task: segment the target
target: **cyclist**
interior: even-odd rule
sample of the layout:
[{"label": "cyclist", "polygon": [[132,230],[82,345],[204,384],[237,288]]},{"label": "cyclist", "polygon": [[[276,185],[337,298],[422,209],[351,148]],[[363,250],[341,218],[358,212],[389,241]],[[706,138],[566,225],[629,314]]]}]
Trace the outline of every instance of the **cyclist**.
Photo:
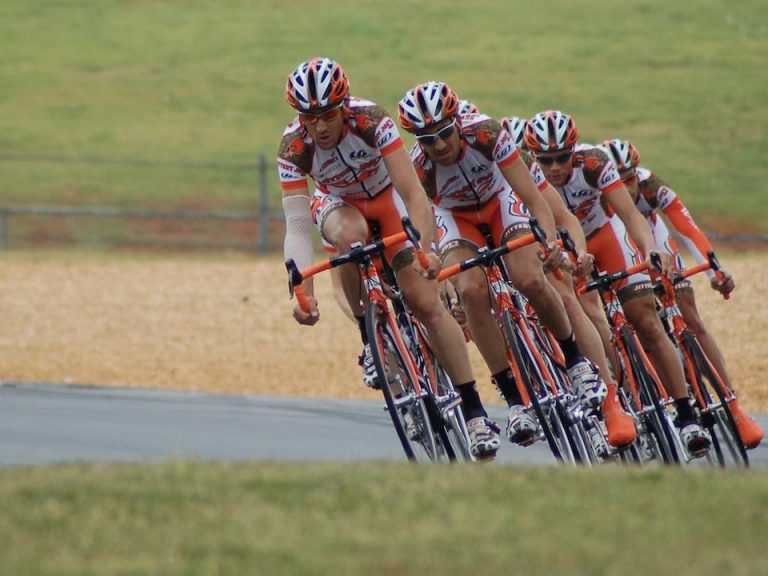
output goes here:
[{"label": "cyclist", "polygon": [[[637,436],[636,428],[633,420],[622,408],[618,397],[618,388],[612,376],[611,365],[600,339],[600,334],[585,311],[580,300],[575,293],[572,277],[567,277],[560,281],[549,278],[561,297],[579,345],[587,357],[597,365],[600,373],[607,386],[607,394],[601,408],[606,425],[608,443],[616,448],[630,444]],[[516,116],[502,118],[501,125],[511,136],[530,172],[533,179],[552,211],[557,227],[567,229],[576,245],[578,253],[574,274],[581,275],[588,273],[593,267],[594,259],[586,250],[586,241],[578,220],[568,211],[558,193],[546,180],[540,168],[530,153],[524,149],[524,134],[527,120]],[[593,435],[598,452],[602,455],[608,455],[607,448],[599,435]],[[598,298],[596,293],[581,298]],[[593,305],[599,306],[597,299]]]},{"label": "cyclist", "polygon": [[[432,200],[440,235],[439,247],[445,266],[470,257],[487,243],[482,228],[488,227],[497,245],[530,230],[529,219],[531,213],[538,218],[549,237],[554,239],[554,221],[551,211],[539,192],[509,135],[497,121],[478,113],[460,114],[457,94],[445,83],[432,81],[417,86],[406,93],[399,103],[399,122],[402,127],[415,135],[417,142],[411,150],[411,157],[423,187]],[[553,250],[542,266],[543,254],[538,255],[536,246],[528,246],[512,252],[505,257],[511,280],[530,302],[539,316],[559,341],[566,358],[568,372],[583,404],[594,409],[605,399],[606,388],[594,365],[581,354],[562,301],[545,276],[544,269],[560,265],[562,257],[559,250]],[[492,378],[510,406],[506,437],[513,442],[528,444],[537,438],[537,422],[525,409],[508,363],[503,337],[490,311],[487,280],[481,269],[470,269],[452,278],[463,303],[471,335],[492,373]]]},{"label": "cyclist", "polygon": [[[612,161],[597,147],[579,143],[579,131],[572,118],[561,111],[544,111],[533,116],[527,124],[524,138],[526,147],[533,152],[547,179],[559,192],[569,210],[579,219],[586,237],[588,251],[594,255],[597,268],[610,273],[629,267],[655,250],[655,242],[647,222],[634,205]],[[661,379],[675,403],[682,440],[692,458],[706,455],[711,443],[708,433],[700,426],[692,409],[683,373],[672,342],[667,338],[656,312],[649,275],[636,274],[621,282],[618,294],[628,320],[633,324],[643,345],[654,362]],[[667,255],[660,253],[665,274],[669,274],[671,262]],[[591,316],[602,314],[602,310],[587,309]]]},{"label": "cyclist", "polygon": [[[440,302],[436,279],[441,260],[430,249],[434,225],[430,209],[393,120],[384,109],[369,101],[350,96],[348,79],[340,65],[331,59],[319,57],[302,63],[288,76],[285,93],[287,103],[299,113],[284,131],[278,154],[277,165],[282,189],[286,226],[284,246],[285,256],[294,259],[300,269],[313,264],[312,224],[313,220],[325,241],[341,252],[347,252],[355,242],[367,242],[370,236],[369,221],[377,221],[383,237],[401,231],[401,217],[408,214],[421,233],[429,264],[426,270],[420,266],[405,243],[391,247],[384,253],[394,270],[408,305],[429,332],[439,358],[460,394],[469,432],[472,454],[479,459],[493,458],[499,446],[498,428],[488,418],[477,391],[464,338],[460,328]],[[366,384],[375,385],[375,370],[364,327],[360,277],[356,268],[348,264],[339,276],[351,310],[358,322],[364,345],[361,361]],[[305,288],[311,309],[306,313],[297,305],[292,312],[296,322],[312,326],[320,319],[312,283],[308,282]],[[313,181],[315,189],[311,197],[307,177]]]},{"label": "cyclist", "polygon": [[[640,154],[632,143],[626,140],[614,139],[604,141],[600,147],[614,163],[637,208],[648,220],[658,249],[670,255],[679,270],[684,270],[684,264],[681,256],[666,224],[670,226],[686,246],[697,263],[707,262],[706,254],[713,249],[705,235],[697,226],[689,212],[675,192],[655,173],[639,165]],[[685,321],[694,332],[710,360],[727,385],[731,387],[723,356],[717,343],[704,324],[697,309],[691,282],[685,281],[676,285],[676,298]],[[764,434],[760,426],[743,411],[737,399],[729,404],[745,448],[752,449],[759,445]],[[711,287],[727,296],[735,287],[732,277],[723,270],[724,280],[719,281],[713,271],[708,271]]]}]

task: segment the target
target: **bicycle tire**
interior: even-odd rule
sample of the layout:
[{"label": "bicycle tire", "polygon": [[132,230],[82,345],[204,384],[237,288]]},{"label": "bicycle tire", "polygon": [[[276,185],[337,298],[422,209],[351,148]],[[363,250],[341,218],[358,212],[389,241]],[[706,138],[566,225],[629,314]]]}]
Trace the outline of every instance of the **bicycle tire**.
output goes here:
[{"label": "bicycle tire", "polygon": [[534,360],[529,356],[525,357],[521,345],[524,340],[518,333],[516,326],[512,322],[510,313],[506,311],[502,313],[502,329],[513,359],[517,365],[533,409],[545,438],[555,459],[560,462],[574,465],[576,461],[573,454],[570,441],[562,436],[564,430],[555,406],[548,395],[544,398],[547,402],[547,406],[542,406],[540,394],[547,394],[546,382],[540,377],[534,385],[531,370],[539,371]]},{"label": "bicycle tire", "polygon": [[416,332],[421,353],[421,358],[424,362],[423,370],[424,376],[428,381],[428,396],[439,421],[441,439],[450,459],[455,460],[472,461],[468,433],[459,395],[456,391],[450,378],[437,358],[425,329],[418,322],[414,322],[414,328]]},{"label": "bicycle tire", "polygon": [[388,314],[377,303],[370,303],[365,310],[365,323],[367,335],[376,368],[379,386],[384,396],[386,407],[406,456],[409,460],[420,462],[440,459],[440,453],[431,424],[431,419],[422,397],[415,392],[416,388],[407,358],[411,353],[401,346],[386,319]]},{"label": "bicycle tire", "polygon": [[[682,352],[688,355],[694,368],[698,386],[708,405],[704,407],[698,406],[702,417],[702,423],[709,431],[712,439],[716,457],[719,465],[725,467],[728,463],[722,444],[727,448],[733,462],[737,467],[749,467],[749,458],[745,449],[727,398],[723,388],[725,384],[708,359],[699,342],[691,332],[687,330],[683,334],[683,345],[686,349]],[[714,405],[709,388],[713,388],[720,405],[713,409],[708,408]]]},{"label": "bicycle tire", "polygon": [[657,384],[645,365],[635,336],[627,326],[622,326],[620,332],[626,354],[635,380],[638,384],[642,405],[639,412],[644,419],[650,439],[654,445],[654,449],[664,463],[669,464],[680,464],[680,458],[676,444],[675,437],[676,433],[665,406],[663,406],[656,391]]}]

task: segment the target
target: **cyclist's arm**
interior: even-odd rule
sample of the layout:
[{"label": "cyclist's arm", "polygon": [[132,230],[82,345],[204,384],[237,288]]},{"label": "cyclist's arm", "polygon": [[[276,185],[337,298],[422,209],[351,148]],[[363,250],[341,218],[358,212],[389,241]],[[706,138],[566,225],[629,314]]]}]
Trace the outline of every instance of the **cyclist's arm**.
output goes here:
[{"label": "cyclist's arm", "polygon": [[540,192],[551,209],[555,223],[558,228],[565,228],[569,233],[575,244],[578,251],[586,251],[586,239],[582,228],[578,219],[568,210],[557,191],[549,184]]},{"label": "cyclist's arm", "polygon": [[502,165],[497,163],[504,177],[516,193],[523,201],[545,231],[550,242],[555,239],[555,222],[552,211],[533,181],[527,166],[518,154],[512,161]]},{"label": "cyclist's arm", "polygon": [[683,241],[693,256],[697,263],[707,262],[706,253],[713,248],[709,241],[701,230],[696,224],[688,211],[679,198],[675,198],[671,203],[662,210],[662,214],[665,216],[670,225]]},{"label": "cyclist's arm", "polygon": [[433,218],[429,200],[419,181],[409,156],[403,145],[384,156],[384,161],[395,189],[402,198],[412,222],[421,234],[421,244],[424,250],[430,250],[434,236],[433,229]]},{"label": "cyclist's arm", "polygon": [[626,188],[623,184],[615,185],[609,192],[604,192],[605,199],[610,205],[625,225],[630,236],[638,246],[644,258],[648,257],[651,251],[655,251],[655,242],[649,225],[646,219],[639,211],[636,207]]}]

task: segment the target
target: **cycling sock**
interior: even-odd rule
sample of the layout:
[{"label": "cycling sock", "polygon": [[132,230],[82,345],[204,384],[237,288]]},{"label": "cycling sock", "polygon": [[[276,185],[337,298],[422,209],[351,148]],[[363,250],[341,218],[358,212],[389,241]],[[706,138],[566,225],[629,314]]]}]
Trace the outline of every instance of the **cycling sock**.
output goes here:
[{"label": "cycling sock", "polygon": [[507,403],[510,407],[516,404],[522,404],[522,399],[519,391],[516,385],[512,369],[508,368],[491,376],[493,381],[500,390]]},{"label": "cycling sock", "polygon": [[357,321],[361,336],[362,340],[364,344],[368,344],[367,332],[365,322],[365,318],[362,316],[355,316],[355,320]]},{"label": "cycling sock", "polygon": [[690,405],[689,398],[685,397],[686,398],[675,399],[674,402],[676,407],[678,418],[678,423],[681,428],[689,424],[696,423],[696,418]]},{"label": "cycling sock", "polygon": [[475,380],[470,382],[456,386],[462,401],[462,409],[466,420],[470,420],[479,417],[487,417],[487,414],[483,406],[478,393]]},{"label": "cycling sock", "polygon": [[573,332],[566,338],[562,340],[558,339],[558,341],[565,357],[566,361],[566,367],[569,368],[578,362],[581,358],[581,353],[577,343],[576,342]]}]

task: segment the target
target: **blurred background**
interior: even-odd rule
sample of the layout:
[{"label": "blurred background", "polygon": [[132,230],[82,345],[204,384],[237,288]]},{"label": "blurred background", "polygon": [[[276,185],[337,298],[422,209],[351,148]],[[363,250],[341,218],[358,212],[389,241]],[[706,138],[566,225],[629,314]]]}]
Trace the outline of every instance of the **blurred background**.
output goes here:
[{"label": "blurred background", "polygon": [[671,184],[710,235],[746,238],[762,246],[768,232],[768,13],[762,0],[708,0],[679,4],[661,0],[632,0],[624,2],[545,0],[538,2],[381,1],[336,2],[99,0],[34,1],[4,0],[0,5],[0,249],[5,250],[84,247],[100,250],[171,251],[230,250],[262,253],[281,249],[282,215],[274,159],[283,128],[294,115],[283,99],[285,77],[299,62],[319,54],[339,60],[349,76],[353,94],[373,100],[393,112],[406,89],[430,79],[443,80],[491,116],[526,116],[555,107],[573,115],[587,143],[615,137],[631,139],[640,151],[642,162]]}]

